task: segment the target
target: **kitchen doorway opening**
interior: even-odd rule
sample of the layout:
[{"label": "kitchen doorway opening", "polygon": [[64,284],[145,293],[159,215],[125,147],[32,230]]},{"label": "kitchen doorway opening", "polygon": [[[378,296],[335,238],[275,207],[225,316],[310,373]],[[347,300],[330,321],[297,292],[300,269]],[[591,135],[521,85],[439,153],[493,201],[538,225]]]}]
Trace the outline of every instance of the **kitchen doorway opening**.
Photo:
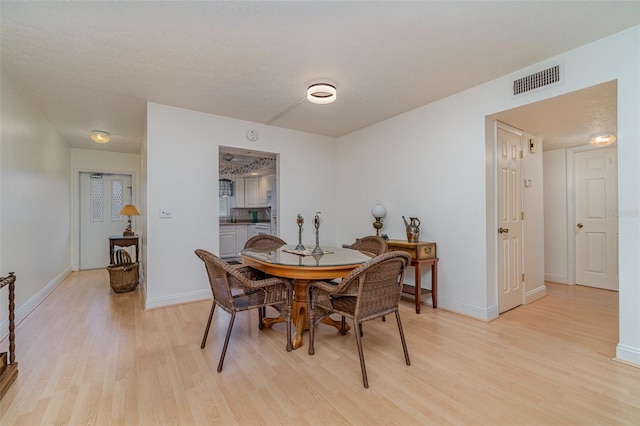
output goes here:
[{"label": "kitchen doorway opening", "polygon": [[277,153],[245,149],[232,147],[220,146],[219,151],[219,256],[230,261],[237,259],[247,240],[256,235],[263,234],[279,236],[278,210],[279,200],[278,157]]}]

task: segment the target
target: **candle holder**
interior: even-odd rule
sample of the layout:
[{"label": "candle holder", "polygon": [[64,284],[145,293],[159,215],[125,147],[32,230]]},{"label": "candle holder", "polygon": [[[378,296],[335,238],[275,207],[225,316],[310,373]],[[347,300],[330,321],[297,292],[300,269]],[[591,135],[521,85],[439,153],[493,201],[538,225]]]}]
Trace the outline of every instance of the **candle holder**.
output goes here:
[{"label": "candle holder", "polygon": [[320,261],[323,256],[323,254],[315,254],[311,256],[315,259],[316,263],[316,266],[320,266]]},{"label": "candle holder", "polygon": [[319,229],[321,221],[320,216],[319,217],[320,212],[317,212],[314,218],[314,232],[316,236],[316,244],[312,252],[312,255],[321,255],[325,253],[322,250],[319,245]]},{"label": "candle holder", "polygon": [[299,240],[298,244],[295,248],[295,250],[300,250],[302,251],[306,249],[302,243],[302,235],[304,220],[301,214],[297,214],[297,222],[299,229]]}]

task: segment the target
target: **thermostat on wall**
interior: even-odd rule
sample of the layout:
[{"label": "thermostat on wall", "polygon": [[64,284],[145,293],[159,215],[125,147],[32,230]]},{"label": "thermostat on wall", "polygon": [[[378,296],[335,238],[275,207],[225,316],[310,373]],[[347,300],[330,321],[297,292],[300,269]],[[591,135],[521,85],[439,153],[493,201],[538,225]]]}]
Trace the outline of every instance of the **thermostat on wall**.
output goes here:
[{"label": "thermostat on wall", "polygon": [[249,130],[246,135],[248,140],[252,141],[256,141],[258,138],[258,133],[254,130]]}]

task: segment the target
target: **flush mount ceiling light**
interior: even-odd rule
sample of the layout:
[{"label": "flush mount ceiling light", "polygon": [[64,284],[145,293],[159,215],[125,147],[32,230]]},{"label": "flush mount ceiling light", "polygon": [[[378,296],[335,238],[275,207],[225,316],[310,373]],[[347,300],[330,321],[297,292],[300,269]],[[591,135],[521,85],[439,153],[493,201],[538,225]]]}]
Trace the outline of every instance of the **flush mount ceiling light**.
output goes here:
[{"label": "flush mount ceiling light", "polygon": [[307,98],[310,102],[318,104],[326,104],[334,102],[336,99],[337,92],[335,87],[333,85],[322,83],[309,86],[307,90]]},{"label": "flush mount ceiling light", "polygon": [[589,141],[590,145],[597,147],[605,147],[610,145],[616,141],[617,139],[616,135],[612,132],[604,132],[602,133],[594,134]]},{"label": "flush mount ceiling light", "polygon": [[91,134],[91,138],[94,142],[102,144],[108,143],[110,140],[110,135],[108,132],[104,131],[96,130],[92,130]]}]

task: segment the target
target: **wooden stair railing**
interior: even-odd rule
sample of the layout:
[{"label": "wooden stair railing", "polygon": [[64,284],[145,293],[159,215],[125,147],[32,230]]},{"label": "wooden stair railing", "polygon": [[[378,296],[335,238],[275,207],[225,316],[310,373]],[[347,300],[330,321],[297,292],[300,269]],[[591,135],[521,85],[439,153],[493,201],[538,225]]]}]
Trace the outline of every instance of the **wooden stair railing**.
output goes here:
[{"label": "wooden stair railing", "polygon": [[18,364],[15,360],[15,285],[16,277],[14,272],[10,272],[8,276],[0,279],[0,289],[8,285],[9,287],[9,356],[7,360],[7,352],[0,353],[0,399],[4,395],[17,376],[18,372]]}]

